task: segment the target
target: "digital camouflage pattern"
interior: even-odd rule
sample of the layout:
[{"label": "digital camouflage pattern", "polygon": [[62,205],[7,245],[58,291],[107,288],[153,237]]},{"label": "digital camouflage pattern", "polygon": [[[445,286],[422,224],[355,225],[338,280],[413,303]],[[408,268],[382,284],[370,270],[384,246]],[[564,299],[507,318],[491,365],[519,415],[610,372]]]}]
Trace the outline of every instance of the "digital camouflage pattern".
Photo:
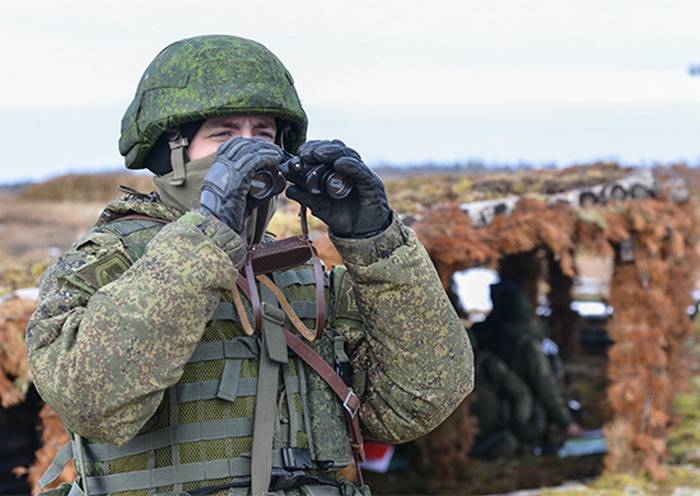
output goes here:
[{"label": "digital camouflage pattern", "polygon": [[[124,444],[144,427],[162,402],[164,391],[177,383],[218,302],[231,289],[246,249],[233,231],[211,217],[192,212],[178,218],[151,195],[129,195],[106,209],[99,224],[48,270],[42,281],[39,306],[29,325],[27,343],[34,380],[42,396],[57,410],[69,429],[93,440]],[[369,438],[401,443],[426,433],[444,420],[472,388],[473,368],[471,349],[460,323],[442,289],[429,257],[412,232],[396,220],[383,234],[364,240],[333,239],[348,267],[332,270],[329,324],[345,336],[354,371],[353,386],[363,402],[360,413],[363,429]],[[117,230],[114,219],[125,214],[143,214],[173,222],[163,228],[143,228],[130,236]],[[342,418],[338,401],[330,397],[316,401],[317,408]],[[327,434],[338,436],[348,436],[344,431]],[[316,347],[330,346],[319,342]]]},{"label": "digital camouflage pattern", "polygon": [[251,40],[225,35],[208,35],[186,39],[173,43],[160,52],[143,74],[134,97],[122,120],[119,149],[130,169],[144,168],[144,159],[163,132],[186,123],[208,118],[239,113],[250,113],[271,115],[289,122],[290,127],[285,137],[285,146],[292,154],[306,139],[307,118],[295,89],[292,77],[279,59],[262,45]]}]

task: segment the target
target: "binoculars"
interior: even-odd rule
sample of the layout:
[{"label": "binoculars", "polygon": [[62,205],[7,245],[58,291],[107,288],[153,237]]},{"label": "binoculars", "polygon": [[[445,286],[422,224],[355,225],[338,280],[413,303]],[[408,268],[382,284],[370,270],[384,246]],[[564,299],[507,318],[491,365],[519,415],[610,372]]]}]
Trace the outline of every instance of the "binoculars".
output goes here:
[{"label": "binoculars", "polygon": [[256,170],[251,182],[249,194],[252,198],[258,201],[264,201],[282,192],[288,182],[293,184],[313,194],[323,194],[334,199],[342,199],[348,196],[353,188],[352,179],[342,174],[337,173],[330,165],[310,165],[303,163],[299,157],[288,155],[289,158],[278,166],[265,166]]}]

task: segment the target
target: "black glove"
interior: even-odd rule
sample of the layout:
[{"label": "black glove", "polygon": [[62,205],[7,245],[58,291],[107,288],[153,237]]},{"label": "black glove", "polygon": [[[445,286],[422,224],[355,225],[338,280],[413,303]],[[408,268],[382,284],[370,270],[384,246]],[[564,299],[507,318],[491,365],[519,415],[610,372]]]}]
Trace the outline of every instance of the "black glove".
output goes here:
[{"label": "black glove", "polygon": [[339,140],[314,140],[304,144],[299,148],[298,155],[303,163],[309,165],[330,164],[335,171],[352,179],[354,183],[354,187],[350,195],[343,199],[335,200],[323,194],[312,194],[297,186],[288,187],[286,196],[308,207],[314,215],[327,224],[332,234],[338,237],[351,238],[367,238],[382,232],[391,222],[391,213],[382,180],[362,161],[358,153]]},{"label": "black glove", "polygon": [[217,157],[205,177],[202,186],[200,199],[201,209],[212,214],[239,234],[243,231],[245,217],[252,206],[248,194],[252,177],[257,169],[264,166],[278,166],[284,156],[283,152],[280,147],[262,139],[234,137],[220,146],[217,152]]}]

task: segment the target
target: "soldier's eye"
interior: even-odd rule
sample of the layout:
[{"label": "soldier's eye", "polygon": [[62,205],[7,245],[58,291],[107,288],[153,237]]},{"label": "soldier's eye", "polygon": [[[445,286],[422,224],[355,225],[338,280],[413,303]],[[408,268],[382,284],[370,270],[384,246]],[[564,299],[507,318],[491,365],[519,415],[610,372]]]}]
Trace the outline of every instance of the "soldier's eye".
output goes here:
[{"label": "soldier's eye", "polygon": [[221,132],[216,132],[211,135],[210,137],[215,138],[230,138],[232,135],[231,131],[219,131]]}]

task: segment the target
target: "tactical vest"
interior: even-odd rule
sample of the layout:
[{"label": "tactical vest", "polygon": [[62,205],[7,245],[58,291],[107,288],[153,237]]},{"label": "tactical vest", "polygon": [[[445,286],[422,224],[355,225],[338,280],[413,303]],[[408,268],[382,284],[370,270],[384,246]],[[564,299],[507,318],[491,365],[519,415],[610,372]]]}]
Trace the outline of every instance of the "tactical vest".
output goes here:
[{"label": "tactical vest", "polygon": [[[43,485],[55,479],[68,459],[73,458],[84,477],[81,485],[89,495],[145,496],[159,494],[202,496],[206,494],[248,494],[251,481],[251,457],[254,441],[256,403],[265,395],[270,405],[268,425],[260,428],[263,435],[271,437],[269,462],[272,479],[271,491],[303,486],[313,494],[360,494],[360,489],[343,482],[340,489],[334,480],[340,470],[352,463],[353,459],[343,405],[328,385],[295,354],[290,353],[281,335],[282,326],[289,324],[266,288],[259,286],[265,309],[263,337],[245,335],[229,295],[223,295],[178,383],[167,390],[157,411],[138,435],[121,447],[73,436],[72,442],[63,449],[42,479]],[[297,314],[309,326],[313,325],[316,312],[314,276],[310,265],[271,275],[275,284],[282,290]],[[146,220],[119,220],[97,228],[119,235],[133,263],[143,254],[147,243],[162,228],[161,224]],[[328,327],[322,337],[309,345],[331,366],[338,370],[347,370],[349,366],[344,337]],[[80,488],[74,483],[70,494],[82,494]],[[329,292],[328,275],[324,291]]]}]

